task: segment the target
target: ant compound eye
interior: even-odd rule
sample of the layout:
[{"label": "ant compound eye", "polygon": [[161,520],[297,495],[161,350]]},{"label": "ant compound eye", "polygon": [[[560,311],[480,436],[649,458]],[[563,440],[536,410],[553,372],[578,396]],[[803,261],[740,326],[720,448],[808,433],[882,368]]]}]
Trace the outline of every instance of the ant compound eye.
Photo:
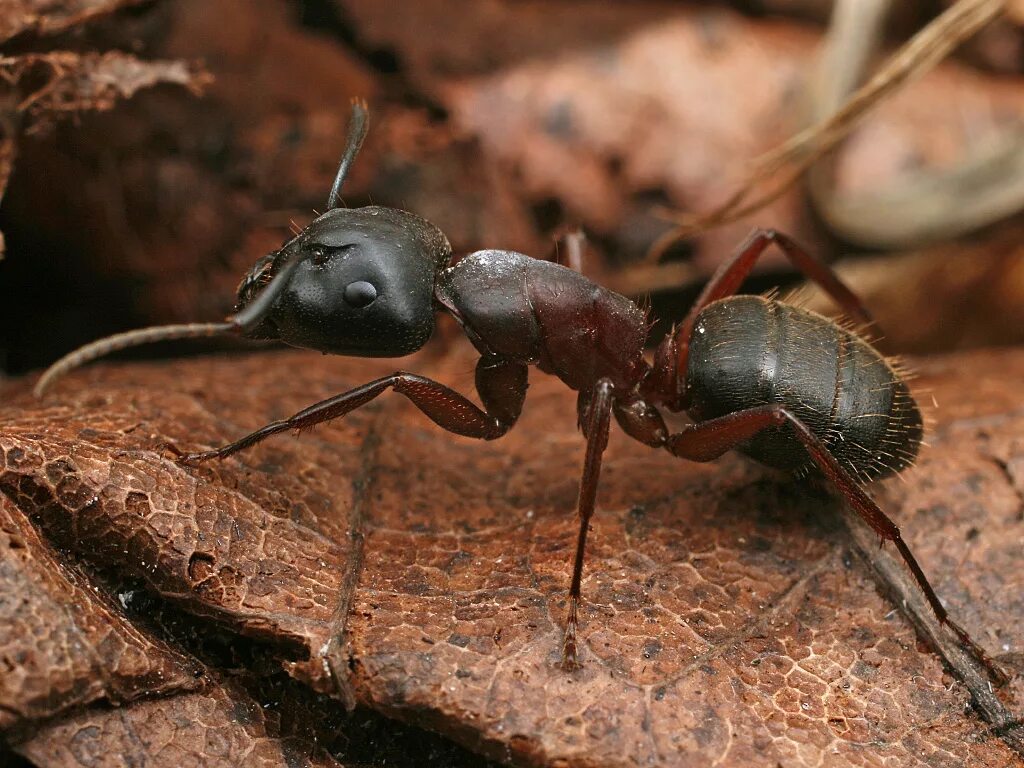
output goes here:
[{"label": "ant compound eye", "polygon": [[322,246],[316,245],[311,248],[312,262],[315,266],[322,266],[328,259],[328,252],[326,248]]},{"label": "ant compound eye", "polygon": [[308,251],[311,256],[311,261],[313,265],[318,267],[326,264],[336,256],[343,256],[353,251],[356,247],[356,243],[351,243],[339,246],[329,246],[318,244],[314,244],[309,247]]},{"label": "ant compound eye", "polygon": [[344,299],[350,305],[356,308],[360,308],[370,305],[377,297],[377,289],[372,283],[365,281],[356,281],[346,286],[344,290]]}]

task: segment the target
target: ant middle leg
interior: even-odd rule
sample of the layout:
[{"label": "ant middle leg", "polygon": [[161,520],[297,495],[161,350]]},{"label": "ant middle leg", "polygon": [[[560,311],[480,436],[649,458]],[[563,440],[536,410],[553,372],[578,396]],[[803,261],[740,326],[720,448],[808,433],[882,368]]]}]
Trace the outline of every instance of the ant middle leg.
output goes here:
[{"label": "ant middle leg", "polygon": [[906,564],[940,624],[950,627],[964,647],[970,651],[996,680],[1004,680],[1005,676],[988,655],[959,625],[952,621],[896,525],[877,505],[806,424],[784,406],[773,404],[748,409],[684,427],[681,431],[667,437],[665,447],[676,456],[699,462],[712,461],[766,429],[788,424],[821,471],[853,509],[884,541],[891,541]]},{"label": "ant middle leg", "polygon": [[582,410],[581,426],[587,439],[587,445],[578,499],[579,530],[572,577],[569,593],[569,606],[562,652],[563,668],[572,669],[578,666],[577,631],[578,627],[578,609],[581,596],[581,588],[585,549],[590,520],[594,511],[603,453],[608,443],[610,418],[613,402],[613,386],[609,380],[603,378],[597,384]]}]

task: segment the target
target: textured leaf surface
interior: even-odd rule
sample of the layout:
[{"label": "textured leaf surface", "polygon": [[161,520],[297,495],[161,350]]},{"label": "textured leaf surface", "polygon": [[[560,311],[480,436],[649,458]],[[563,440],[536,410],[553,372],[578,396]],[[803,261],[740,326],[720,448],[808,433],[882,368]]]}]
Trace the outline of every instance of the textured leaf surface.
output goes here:
[{"label": "textured leaf surface", "polygon": [[166,699],[141,701],[116,709],[97,709],[81,712],[46,728],[17,747],[20,753],[42,766],[87,766],[91,768],[116,768],[126,765],[143,765],[155,768],[179,768],[196,765],[211,768],[232,768],[243,765],[258,768],[326,768],[340,765],[316,742],[329,734],[330,719],[320,710],[310,708],[309,697],[293,689],[275,690],[273,684],[238,680],[216,682],[203,690]]},{"label": "textured leaf surface", "polygon": [[118,703],[142,696],[199,688],[200,664],[130,623],[110,601],[110,597],[78,569],[67,563],[43,541],[26,516],[5,496],[0,496],[0,639],[0,731],[18,727],[21,723],[48,717],[74,706],[102,699]]},{"label": "textured leaf surface", "polygon": [[[210,446],[392,369],[387,361],[343,361],[299,352],[96,369],[63,382],[41,407],[21,393],[11,398],[0,422],[0,489],[76,562],[130,576],[185,610],[266,642],[294,676],[327,690],[339,679],[363,704],[436,729],[495,757],[523,763],[733,765],[1014,765],[1020,759],[969,707],[969,696],[871,580],[826,494],[791,484],[733,456],[712,465],[684,464],[615,435],[607,458],[584,584],[583,671],[567,675],[557,664],[575,522],[573,511],[583,444],[576,431],[572,394],[555,381],[536,375],[522,423],[500,442],[482,444],[441,433],[395,395],[297,440],[282,436],[217,465],[181,470],[161,446],[166,439],[185,449]],[[1024,640],[1019,557],[1024,451],[1019,395],[1024,356],[1007,352],[938,359],[923,378],[944,408],[918,468],[877,490],[956,618],[1012,670]],[[470,358],[402,360],[404,365],[470,391]],[[1016,679],[1000,695],[1019,714],[1024,690]]]},{"label": "textured leaf surface", "polygon": [[[320,655],[333,635],[332,620],[345,570],[346,519],[352,504],[351,482],[334,483],[360,465],[358,439],[322,449],[323,465],[314,466],[300,448],[292,453],[290,461],[239,474],[230,467],[212,466],[193,474],[175,464],[163,446],[165,437],[181,445],[238,431],[222,419],[218,428],[210,424],[213,411],[223,418],[244,404],[237,402],[218,407],[214,398],[200,400],[187,394],[215,388],[199,368],[194,379],[176,378],[184,388],[179,394],[144,386],[109,390],[103,395],[81,390],[70,402],[38,412],[15,413],[5,424],[0,444],[4,455],[2,489],[35,519],[57,546],[72,550],[91,564],[142,581],[160,595],[241,632],[281,646],[284,658],[316,659],[308,668],[314,680],[327,674]],[[280,483],[265,482],[267,469]],[[239,424],[246,422],[243,413],[236,410]]]}]

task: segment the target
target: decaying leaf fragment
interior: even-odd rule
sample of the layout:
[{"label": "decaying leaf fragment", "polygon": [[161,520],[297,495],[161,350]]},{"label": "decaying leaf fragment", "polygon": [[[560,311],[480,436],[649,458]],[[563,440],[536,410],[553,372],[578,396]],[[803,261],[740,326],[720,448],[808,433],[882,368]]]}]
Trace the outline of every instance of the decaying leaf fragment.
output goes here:
[{"label": "decaying leaf fragment", "polygon": [[[494,758],[535,765],[711,764],[756,766],[965,764],[1002,767],[1021,763],[1004,728],[994,728],[973,711],[970,695],[874,584],[855,557],[830,496],[776,478],[734,456],[709,465],[687,464],[615,435],[605,466],[585,573],[581,671],[569,675],[557,665],[575,523],[573,512],[583,443],[576,431],[572,393],[550,377],[536,376],[521,423],[501,441],[481,443],[445,435],[394,394],[298,440],[281,436],[218,464],[183,470],[161,446],[165,440],[188,450],[216,445],[310,403],[393,370],[394,362],[344,360],[292,353],[143,365],[99,366],[66,379],[40,406],[22,389],[0,414],[0,490],[44,533],[84,561],[143,579],[151,592],[206,621],[255,637],[297,677],[321,687],[342,683],[361,704],[439,731]],[[1024,639],[1019,552],[1024,422],[1018,402],[1024,355],[1007,352],[955,357],[931,363],[923,378],[944,408],[918,468],[876,489],[954,616],[1011,671]],[[472,362],[460,354],[441,361],[422,355],[401,364],[469,392]],[[998,696],[1010,715],[1024,710],[1024,685],[1018,676]],[[200,560],[207,581],[188,582],[188,560],[202,545],[213,557]],[[316,678],[318,641],[333,638],[327,671]],[[79,503],[84,492],[97,496],[92,506]]]},{"label": "decaying leaf fragment", "polygon": [[[149,422],[169,410],[186,430],[165,438],[180,443],[204,412],[187,398],[141,397],[123,392],[104,402],[91,395],[70,408],[63,406],[6,420],[0,441],[1,491],[32,515],[50,539],[96,567],[112,569],[124,577],[139,580],[165,598],[242,633],[279,646],[283,660],[310,661],[305,677],[320,681],[330,677],[326,656],[345,567],[345,494],[324,497],[318,490],[287,482],[275,489],[250,480],[243,491],[234,480],[223,483],[192,475],[169,459],[159,434]],[[303,519],[303,504],[312,508],[327,518],[321,526]]]},{"label": "decaying leaf fragment", "polygon": [[0,732],[17,729],[23,724],[53,716],[70,708],[103,700],[117,705],[139,697],[200,688],[201,665],[146,631],[134,626],[112,602],[112,596],[46,543],[26,516],[5,496],[0,496],[0,671]]},{"label": "decaying leaf fragment", "polygon": [[[907,353],[920,354],[946,349],[1019,344],[1024,341],[1024,219],[1018,219],[968,240],[908,252],[847,259],[835,266],[846,284],[872,308],[872,314],[885,333],[882,341],[886,349],[897,349]],[[833,303],[815,287],[809,286],[799,291],[800,303],[815,311],[829,313]],[[907,291],[905,286],[914,286],[914,291]]]},{"label": "decaying leaf fragment", "polygon": [[340,768],[341,764],[333,758],[321,742],[333,739],[330,728],[336,721],[301,690],[281,682],[244,678],[217,680],[198,691],[180,694],[172,698],[140,701],[115,709],[89,709],[41,728],[31,737],[14,745],[17,751],[37,764],[49,766],[88,766],[92,768],[118,768],[125,765],[143,765],[149,768],[180,768],[197,764],[209,768],[282,768]]},{"label": "decaying leaf fragment", "polygon": [[110,14],[121,8],[141,2],[141,0],[3,0],[0,4],[0,44],[19,34],[30,33],[45,35],[59,33],[82,24],[99,16]]},{"label": "decaying leaf fragment", "polygon": [[0,58],[0,78],[21,97],[16,107],[29,129],[47,126],[62,115],[87,110],[109,110],[121,99],[130,98],[136,91],[162,83],[168,83],[185,86],[197,92],[208,80],[208,76],[197,72],[182,61],[143,61],[125,53],[81,54],[64,51]]},{"label": "decaying leaf fragment", "polygon": [[[163,83],[184,86],[197,93],[210,82],[210,76],[199,68],[181,61],[146,61],[122,52],[90,53],[53,50],[0,56],[0,197],[2,201],[12,170],[21,134],[41,132],[51,127],[58,119],[88,110],[103,111],[111,109],[120,100],[130,98],[138,91]],[[0,5],[0,44],[22,33],[31,32],[43,35],[65,31],[134,3],[139,0],[4,0]],[[0,258],[4,251],[4,239],[0,233]]]}]

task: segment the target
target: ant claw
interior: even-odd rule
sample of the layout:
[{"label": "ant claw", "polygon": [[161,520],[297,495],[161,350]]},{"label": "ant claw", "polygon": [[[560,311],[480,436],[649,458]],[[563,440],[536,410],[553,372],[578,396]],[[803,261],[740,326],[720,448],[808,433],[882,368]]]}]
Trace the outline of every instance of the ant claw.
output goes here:
[{"label": "ant claw", "polygon": [[177,462],[181,465],[186,466],[195,466],[208,460],[219,457],[220,453],[216,450],[212,450],[198,453],[179,454]]},{"label": "ant claw", "polygon": [[162,441],[157,446],[157,450],[169,452],[174,455],[179,461],[185,454],[172,443],[169,441]]},{"label": "ant claw", "polygon": [[172,443],[166,441],[160,444],[160,448],[164,449],[173,454],[178,464],[184,466],[194,466],[212,458],[216,458],[219,454],[217,450],[195,453],[188,453],[184,452],[178,448]]},{"label": "ant claw", "polygon": [[582,663],[579,661],[575,635],[575,632],[567,632],[563,644],[561,665],[563,669],[568,672],[574,671],[582,667]]},{"label": "ant claw", "polygon": [[181,466],[193,466],[216,456],[218,451],[211,451],[199,453],[187,453],[176,447],[173,443],[166,441],[160,444],[159,448],[173,454],[176,463]]},{"label": "ant claw", "polygon": [[960,641],[963,648],[972,654],[985,670],[997,688],[1001,688],[1007,685],[1013,677],[991,657],[981,646],[977,644],[963,628],[946,616],[942,620],[939,626],[944,625],[952,631]]}]

